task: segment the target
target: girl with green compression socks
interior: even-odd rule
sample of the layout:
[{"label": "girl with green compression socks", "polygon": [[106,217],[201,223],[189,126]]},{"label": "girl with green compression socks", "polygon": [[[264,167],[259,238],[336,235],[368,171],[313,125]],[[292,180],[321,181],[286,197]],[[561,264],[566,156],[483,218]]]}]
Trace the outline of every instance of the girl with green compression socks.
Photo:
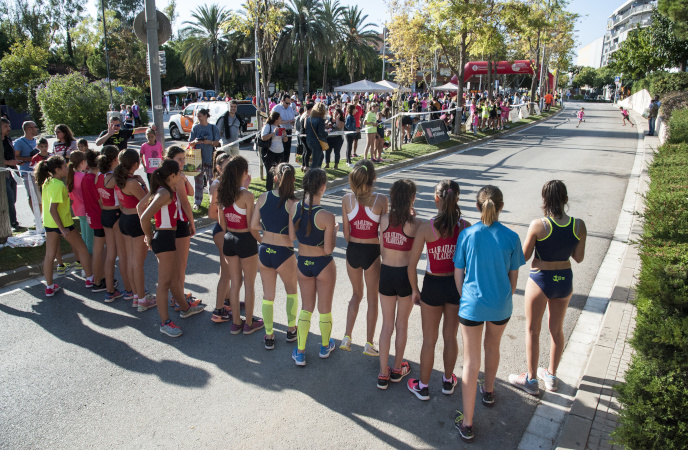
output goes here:
[{"label": "girl with green compression socks", "polygon": [[293,245],[293,240],[289,234],[289,212],[297,201],[294,195],[296,170],[289,163],[282,163],[272,169],[268,176],[273,176],[276,189],[264,193],[258,198],[251,221],[251,229],[257,232],[263,232],[259,253],[258,269],[260,273],[263,289],[262,311],[265,328],[264,344],[266,349],[270,350],[274,349],[273,315],[277,276],[281,278],[287,293],[287,300],[286,304],[288,323],[286,342],[293,342],[297,340],[296,318],[298,306],[297,283],[297,265]]},{"label": "girl with green compression socks", "polygon": [[291,355],[297,366],[305,366],[305,352],[306,342],[310,327],[311,318],[317,302],[320,316],[320,326],[322,341],[319,358],[327,358],[335,347],[334,341],[331,337],[332,325],[331,309],[336,279],[336,267],[331,254],[335,247],[338,227],[334,214],[323,209],[320,203],[326,189],[327,181],[326,172],[319,168],[308,170],[303,180],[304,197],[302,201],[293,204],[290,210],[289,233],[291,240],[299,240],[299,253],[297,261],[298,273],[298,283],[301,291],[302,309],[298,321],[298,344]]}]

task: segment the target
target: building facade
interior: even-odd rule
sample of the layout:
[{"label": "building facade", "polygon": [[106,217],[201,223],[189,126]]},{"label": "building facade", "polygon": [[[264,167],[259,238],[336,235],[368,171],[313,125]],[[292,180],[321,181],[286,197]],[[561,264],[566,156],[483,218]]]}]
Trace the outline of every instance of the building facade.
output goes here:
[{"label": "building facade", "polygon": [[627,37],[629,32],[636,28],[637,26],[646,27],[650,25],[652,11],[657,7],[657,0],[629,0],[613,12],[607,20],[607,32],[604,37],[601,61],[601,66],[607,66],[612,54],[618,49],[620,45]]},{"label": "building facade", "polygon": [[596,69],[601,66],[604,38],[603,35],[589,44],[579,49],[577,53],[577,65],[587,67],[591,67]]}]

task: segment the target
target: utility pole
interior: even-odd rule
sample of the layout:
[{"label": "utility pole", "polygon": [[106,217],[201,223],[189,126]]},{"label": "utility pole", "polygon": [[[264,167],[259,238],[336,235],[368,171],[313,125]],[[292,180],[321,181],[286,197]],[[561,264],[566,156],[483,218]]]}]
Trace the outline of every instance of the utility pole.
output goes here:
[{"label": "utility pole", "polygon": [[154,123],[156,127],[156,139],[164,147],[164,128],[162,98],[160,70],[159,45],[158,42],[158,31],[159,25],[157,19],[157,12],[155,4],[155,0],[145,0],[145,25],[147,36],[148,59],[150,70],[151,105],[153,113]]},{"label": "utility pole", "polygon": [[101,0],[102,16],[104,35],[105,54],[107,75],[108,80],[109,92],[110,105],[109,109],[111,110],[113,107],[112,89],[110,76],[109,59],[107,37],[106,21],[105,12],[105,0]]},{"label": "utility pole", "polygon": [[310,90],[309,88],[310,84],[309,79],[310,81],[309,72],[309,52],[308,50],[307,57],[307,74],[306,87],[305,89],[306,93],[310,94]]},{"label": "utility pole", "polygon": [[383,39],[382,58],[383,62],[382,69],[382,76],[381,80],[385,80],[386,58],[386,37],[387,33],[386,22],[383,27]]}]

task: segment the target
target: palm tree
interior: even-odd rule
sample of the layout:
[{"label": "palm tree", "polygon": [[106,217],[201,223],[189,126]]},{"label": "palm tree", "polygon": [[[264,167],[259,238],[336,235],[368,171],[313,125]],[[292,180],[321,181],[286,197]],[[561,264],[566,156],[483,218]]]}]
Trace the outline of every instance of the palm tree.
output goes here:
[{"label": "palm tree", "polygon": [[333,62],[335,66],[337,62],[336,58],[342,38],[343,30],[341,24],[341,19],[344,9],[340,4],[338,0],[323,0],[322,12],[321,16],[325,27],[325,33],[324,40],[320,49],[320,54],[323,64],[323,92],[327,92],[327,71],[329,62]]},{"label": "palm tree", "polygon": [[307,54],[314,48],[320,48],[325,40],[326,30],[327,27],[321,16],[322,12],[322,5],[321,0],[290,0],[287,6],[288,10],[287,28],[286,32],[288,36],[289,47],[291,52],[296,51],[298,70],[298,89],[299,97],[303,99],[304,91],[304,65]]},{"label": "palm tree", "polygon": [[227,54],[229,44],[224,29],[226,23],[230,16],[229,12],[223,7],[214,4],[209,6],[201,5],[190,16],[195,20],[182,22],[186,27],[181,31],[184,38],[182,49],[182,59],[187,73],[194,73],[200,77],[207,77],[213,82],[216,93],[220,92],[220,78],[224,74],[226,67],[223,60]]},{"label": "palm tree", "polygon": [[354,81],[353,77],[356,70],[363,71],[366,64],[372,63],[377,57],[377,52],[373,46],[381,41],[379,34],[374,31],[367,28],[378,26],[372,23],[364,23],[367,19],[369,15],[362,15],[362,11],[358,9],[358,6],[350,6],[344,10],[342,17],[343,36],[342,48],[344,56],[344,62],[350,77],[350,82]]}]

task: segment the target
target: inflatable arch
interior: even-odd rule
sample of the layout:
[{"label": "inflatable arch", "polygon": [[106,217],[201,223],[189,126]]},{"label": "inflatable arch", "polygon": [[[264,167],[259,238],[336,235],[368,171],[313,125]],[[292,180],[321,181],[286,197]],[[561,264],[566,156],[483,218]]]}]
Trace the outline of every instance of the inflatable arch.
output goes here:
[{"label": "inflatable arch", "polygon": [[[504,74],[524,74],[533,75],[534,71],[532,62],[528,60],[517,60],[513,61],[500,61],[496,63],[496,70],[493,72],[499,75]],[[476,75],[487,75],[487,61],[474,61],[466,63],[464,70],[464,82],[467,82],[470,77]],[[554,78],[552,74],[548,72],[548,81],[547,86],[549,91],[552,91],[554,87]],[[451,79],[452,83],[457,84],[458,79],[455,75]],[[539,69],[536,75],[539,76]],[[493,69],[495,64],[493,63]]]}]

